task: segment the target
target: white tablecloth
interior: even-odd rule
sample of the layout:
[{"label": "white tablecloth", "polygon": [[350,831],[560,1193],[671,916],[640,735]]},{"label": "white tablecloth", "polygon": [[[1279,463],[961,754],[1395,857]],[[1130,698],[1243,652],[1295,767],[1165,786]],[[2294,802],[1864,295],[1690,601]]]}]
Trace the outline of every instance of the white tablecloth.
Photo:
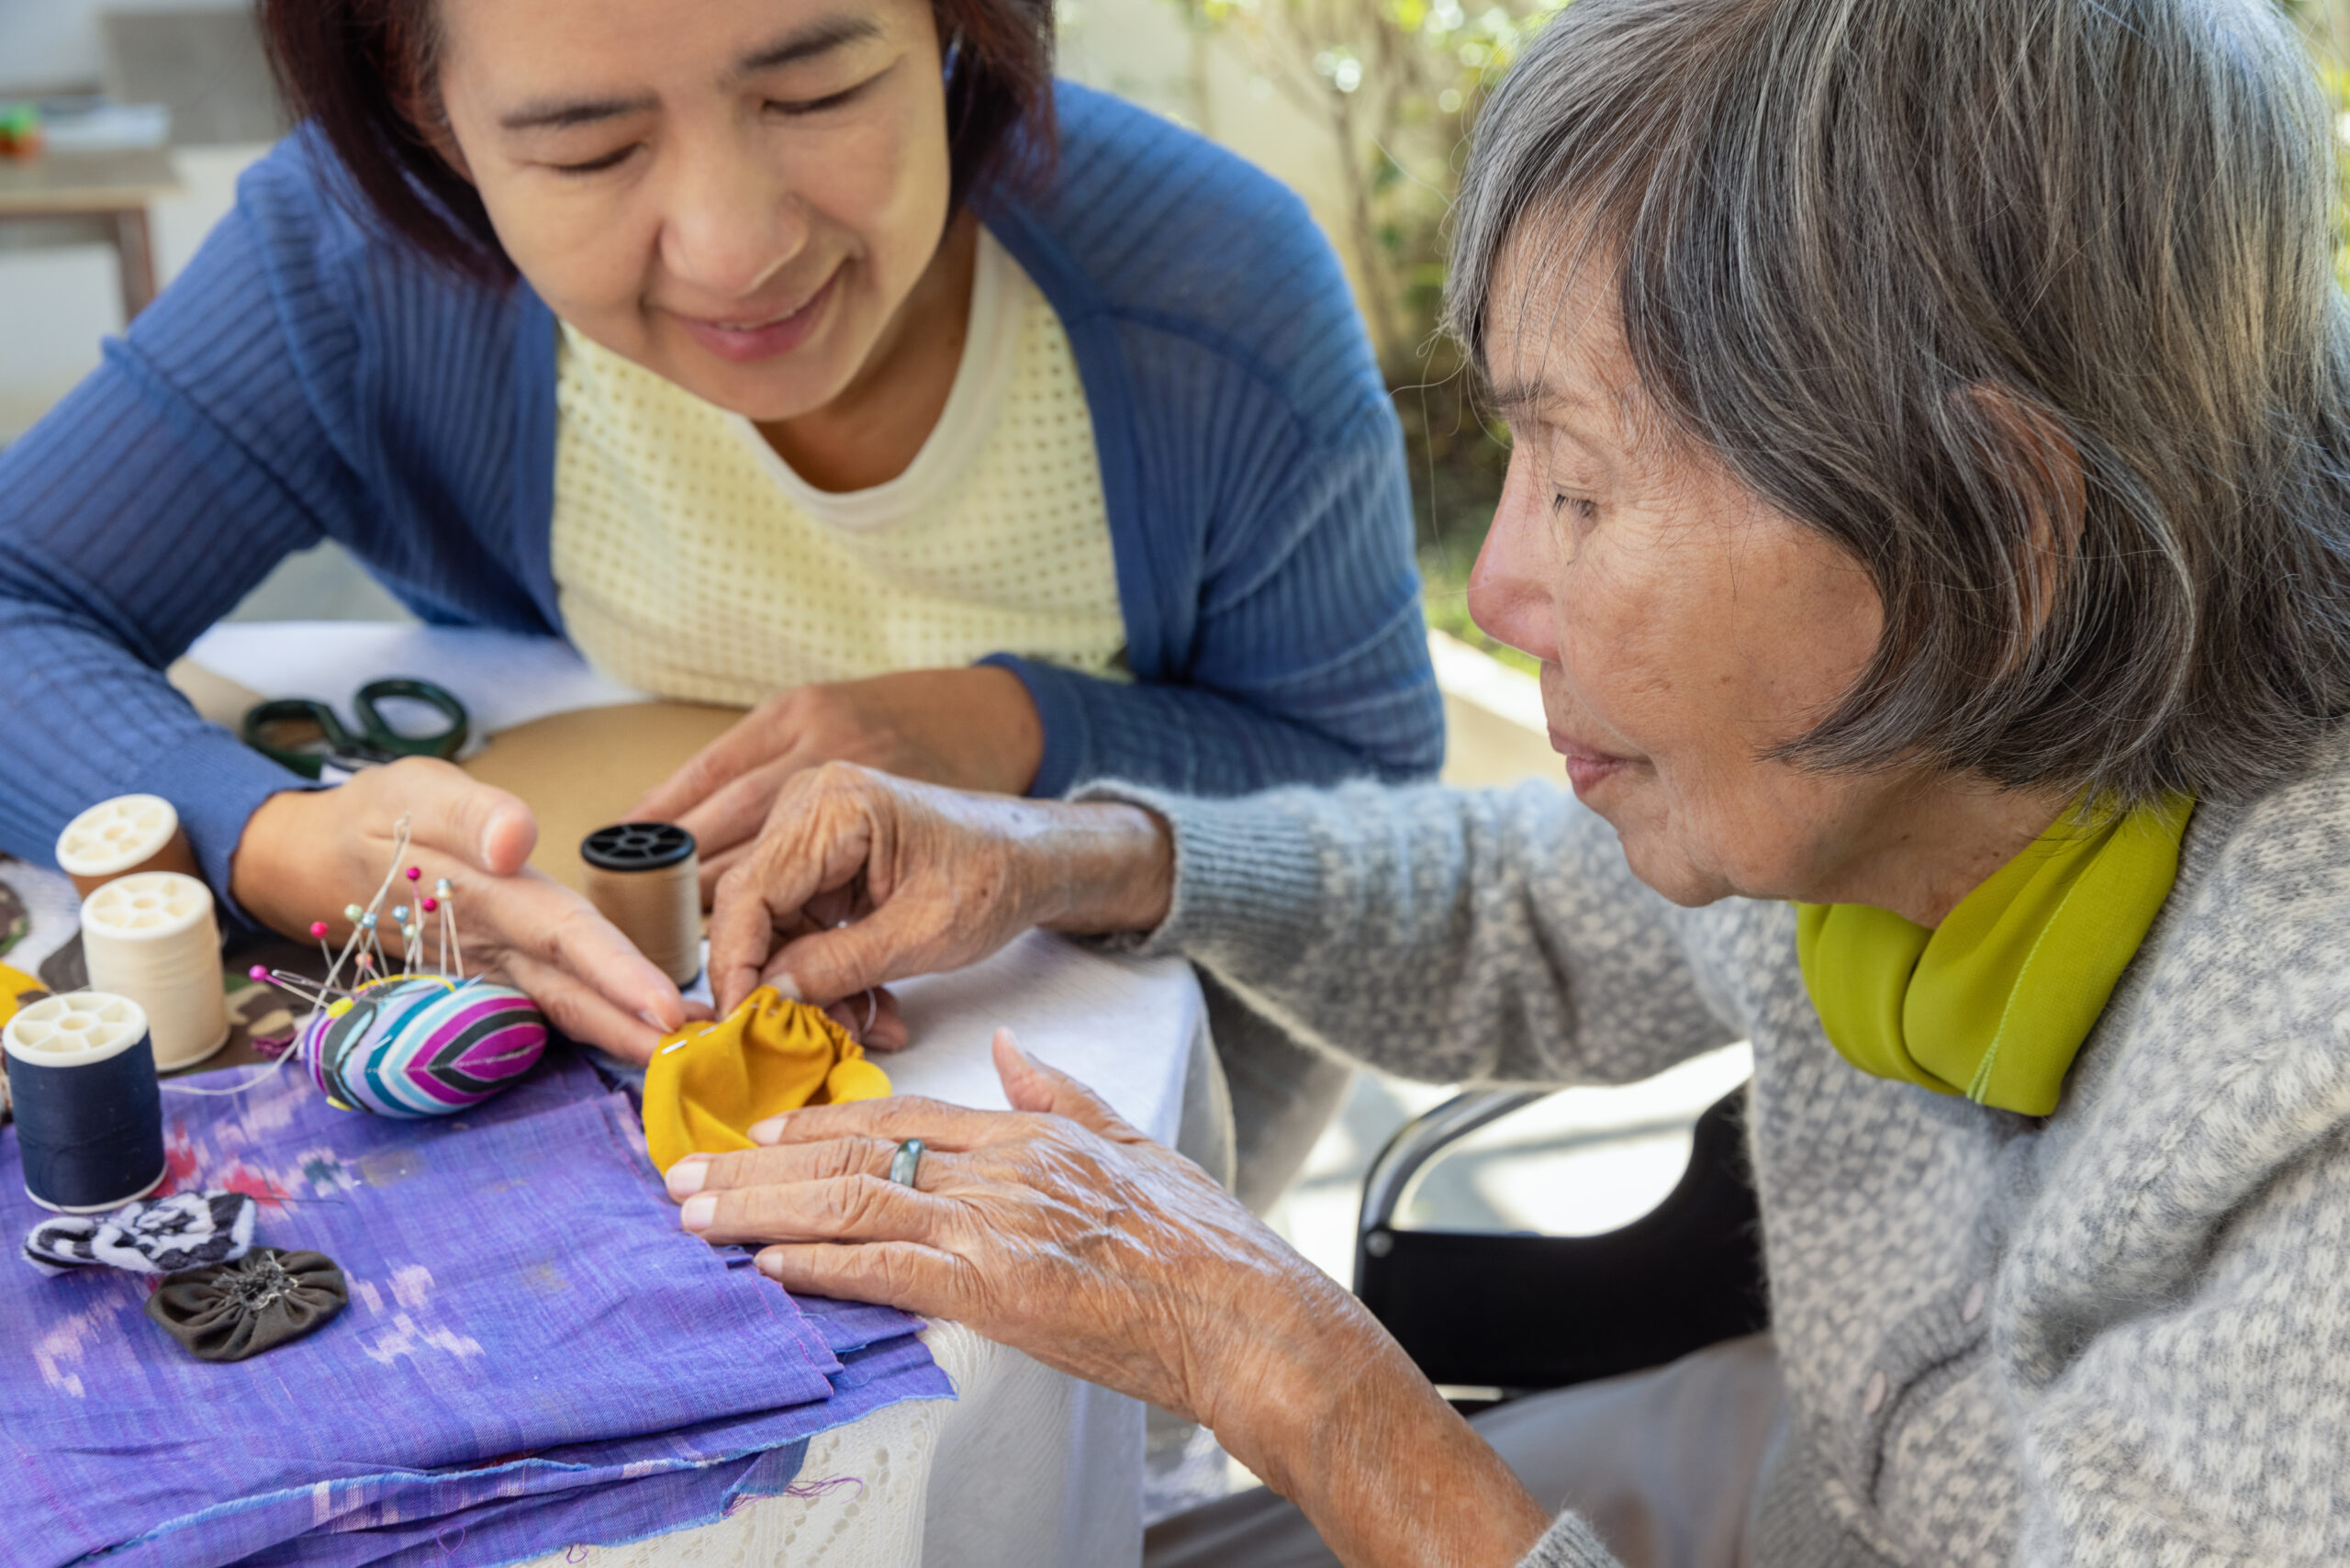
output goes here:
[{"label": "white tablecloth", "polygon": [[[897,1568],[918,1562],[961,1568],[1090,1568],[1136,1562],[1140,1551],[1145,1412],[1139,1404],[1070,1378],[950,1323],[933,1324],[923,1338],[959,1391],[957,1401],[902,1404],[812,1440],[792,1495],[755,1501],[722,1522],[616,1549],[552,1547],[546,1568],[683,1564]],[[974,969],[897,986],[913,1043],[884,1061],[897,1091],[986,1109],[1006,1106],[989,1054],[993,1029],[1008,1024],[1030,1054],[1086,1081],[1138,1129],[1214,1163],[1228,1134],[1200,991],[1188,965],[1109,957],[1036,933]],[[458,694],[486,733],[572,708],[642,699],[596,676],[564,644],[497,633],[319,622],[217,628],[190,651],[194,661],[264,696],[338,694],[379,676],[430,678]]]}]

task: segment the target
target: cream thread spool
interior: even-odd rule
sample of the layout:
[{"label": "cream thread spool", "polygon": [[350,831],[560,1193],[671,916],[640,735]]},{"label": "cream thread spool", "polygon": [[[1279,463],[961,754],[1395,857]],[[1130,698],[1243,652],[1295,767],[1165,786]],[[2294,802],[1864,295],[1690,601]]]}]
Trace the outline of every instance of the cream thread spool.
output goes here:
[{"label": "cream thread spool", "polygon": [[199,868],[173,807],[162,798],[150,794],[129,794],[104,801],[75,817],[60,834],[55,851],[58,863],[84,899],[113,879],[146,871],[165,870],[200,877]]},{"label": "cream thread spool", "polygon": [[701,920],[699,864],[695,841],[690,832],[670,823],[629,823],[600,828],[582,841],[580,856],[587,868],[586,890],[592,903],[659,969],[679,987],[689,986],[701,970]]},{"label": "cream thread spool", "polygon": [[84,900],[81,938],[91,987],[127,997],[147,1013],[158,1070],[167,1071],[194,1065],[212,1056],[226,1043],[229,1031],[220,959],[220,938],[210,892],[200,880],[179,873],[160,870],[115,879]]}]

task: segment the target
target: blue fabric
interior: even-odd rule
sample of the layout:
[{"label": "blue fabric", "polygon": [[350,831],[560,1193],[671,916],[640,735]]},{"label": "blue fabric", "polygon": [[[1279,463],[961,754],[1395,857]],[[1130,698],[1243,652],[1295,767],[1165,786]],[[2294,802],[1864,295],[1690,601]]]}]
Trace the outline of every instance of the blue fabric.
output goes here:
[{"label": "blue fabric", "polygon": [[[246,174],[236,209],[85,382],[0,459],[0,666],[9,745],[0,748],[0,847],[47,863],[63,822],[100,798],[141,790],[173,800],[216,890],[252,810],[292,778],[195,716],[158,673],[290,552],[336,538],[427,622],[561,633],[551,557],[555,320],[528,288],[468,286],[374,231],[313,137],[297,134]],[[1442,715],[1419,620],[1409,499],[1396,421],[1339,266],[1296,197],[1238,159],[1115,99],[1064,85],[1058,173],[1039,202],[987,204],[985,220],[1047,296],[1066,326],[1092,411],[1135,685],[1108,681],[1002,654],[1036,699],[1046,734],[1040,795],[1104,774],[1205,794],[1367,775],[1396,779],[1431,775],[1442,758]]]},{"label": "blue fabric", "polygon": [[[517,1089],[461,1117],[406,1123],[334,1110],[299,1073],[284,1070],[235,1098],[166,1093],[167,1150],[173,1184],[252,1192],[262,1203],[261,1244],[323,1251],[345,1271],[352,1304],[317,1333],[241,1363],[199,1362],[143,1316],[147,1282],[109,1269],[44,1277],[29,1268],[0,1268],[0,1314],[15,1352],[0,1361],[0,1518],[41,1525],[0,1531],[0,1565],[52,1568],[106,1551],[109,1563],[182,1568],[240,1561],[339,1564],[428,1560],[455,1567],[510,1562],[569,1543],[615,1543],[714,1520],[737,1500],[789,1486],[808,1438],[900,1400],[953,1395],[908,1316],[879,1306],[797,1301],[750,1269],[681,1231],[644,1155],[634,1114],[573,1055],[562,1051]],[[31,1225],[13,1128],[0,1129],[0,1230]],[[251,1069],[177,1080],[209,1089],[243,1081]]]}]

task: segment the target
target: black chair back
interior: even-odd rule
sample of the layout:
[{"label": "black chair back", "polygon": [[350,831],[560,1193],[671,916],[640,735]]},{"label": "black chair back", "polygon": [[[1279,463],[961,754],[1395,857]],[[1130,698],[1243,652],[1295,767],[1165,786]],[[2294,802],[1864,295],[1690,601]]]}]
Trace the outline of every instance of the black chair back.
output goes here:
[{"label": "black chair back", "polygon": [[1401,1230],[1374,1219],[1359,1237],[1356,1292],[1435,1383],[1495,1387],[1514,1393],[1552,1388],[1662,1364],[1707,1345],[1762,1328],[1769,1323],[1762,1262],[1760,1217],[1742,1145],[1743,1087],[1708,1108],[1695,1125],[1691,1161],[1676,1187],[1657,1208],[1619,1230],[1590,1237],[1550,1237]]}]

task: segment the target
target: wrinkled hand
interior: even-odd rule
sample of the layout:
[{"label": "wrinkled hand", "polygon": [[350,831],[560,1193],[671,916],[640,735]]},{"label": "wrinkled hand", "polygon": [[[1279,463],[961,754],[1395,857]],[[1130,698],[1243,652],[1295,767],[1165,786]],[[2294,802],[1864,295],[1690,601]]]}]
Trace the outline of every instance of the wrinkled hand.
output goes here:
[{"label": "wrinkled hand", "polygon": [[[1007,1030],[996,1035],[995,1060],[1013,1112],[979,1112],[912,1097],[798,1110],[752,1129],[764,1148],[681,1159],[667,1174],[685,1226],[713,1242],[766,1243],[756,1266],[792,1291],[883,1304],[957,1321],[1061,1370],[1219,1428],[1244,1426],[1228,1402],[1272,1383],[1267,1360],[1292,1350],[1279,1327],[1294,1321],[1325,1337],[1360,1310],[1348,1294],[1284,1244],[1192,1161],[1140,1136],[1087,1088],[1019,1053]],[[912,1136],[926,1141],[913,1190],[887,1178],[897,1142]]]},{"label": "wrinkled hand", "polygon": [[[438,759],[412,758],[363,771],[335,789],[273,795],[250,819],[232,862],[231,895],[253,917],[281,933],[307,940],[311,922],[327,920],[338,944],[351,929],[341,911],[370,900],[392,860],[395,822],[407,814],[411,834],[408,863],[421,868],[426,890],[441,876],[451,879],[467,969],[505,980],[532,996],[561,1033],[637,1061],[647,1059],[661,1034],[708,1010],[682,999],[677,987],[581,896],[526,865],[538,834],[535,820],[522,801]],[[386,950],[394,951],[397,936],[386,932]]]},{"label": "wrinkled hand", "polygon": [[[1013,1112],[978,1112],[910,1097],[801,1109],[752,1129],[758,1149],[680,1159],[667,1174],[685,1226],[714,1242],[764,1243],[756,1267],[792,1291],[885,1304],[963,1323],[1048,1365],[1200,1421],[1243,1463],[1299,1506],[1348,1568],[1503,1567],[1518,1562],[1549,1524],[1547,1514],[1351,1294],[1298,1256],[1190,1160],[1144,1138],[1082,1085],[1023,1056],[1001,1030],[994,1055]],[[912,1189],[886,1177],[899,1141],[919,1137],[927,1144]]]},{"label": "wrinkled hand", "polygon": [[1172,853],[1163,823],[1137,808],[1112,803],[1074,805],[963,793],[839,763],[796,775],[783,785],[762,835],[721,881],[710,925],[710,977],[720,1008],[728,1011],[760,983],[820,1005],[906,975],[956,969],[979,960],[1033,926],[1091,932],[1148,929],[1162,919],[1171,893]]},{"label": "wrinkled hand", "polygon": [[855,762],[905,778],[1015,796],[1026,792],[1043,758],[1043,733],[1035,705],[1019,677],[993,666],[900,672],[862,680],[799,687],[768,698],[638,802],[629,819],[673,822],[693,833],[699,847],[706,903],[721,878],[757,834],[784,783],[798,772],[831,761]]}]

